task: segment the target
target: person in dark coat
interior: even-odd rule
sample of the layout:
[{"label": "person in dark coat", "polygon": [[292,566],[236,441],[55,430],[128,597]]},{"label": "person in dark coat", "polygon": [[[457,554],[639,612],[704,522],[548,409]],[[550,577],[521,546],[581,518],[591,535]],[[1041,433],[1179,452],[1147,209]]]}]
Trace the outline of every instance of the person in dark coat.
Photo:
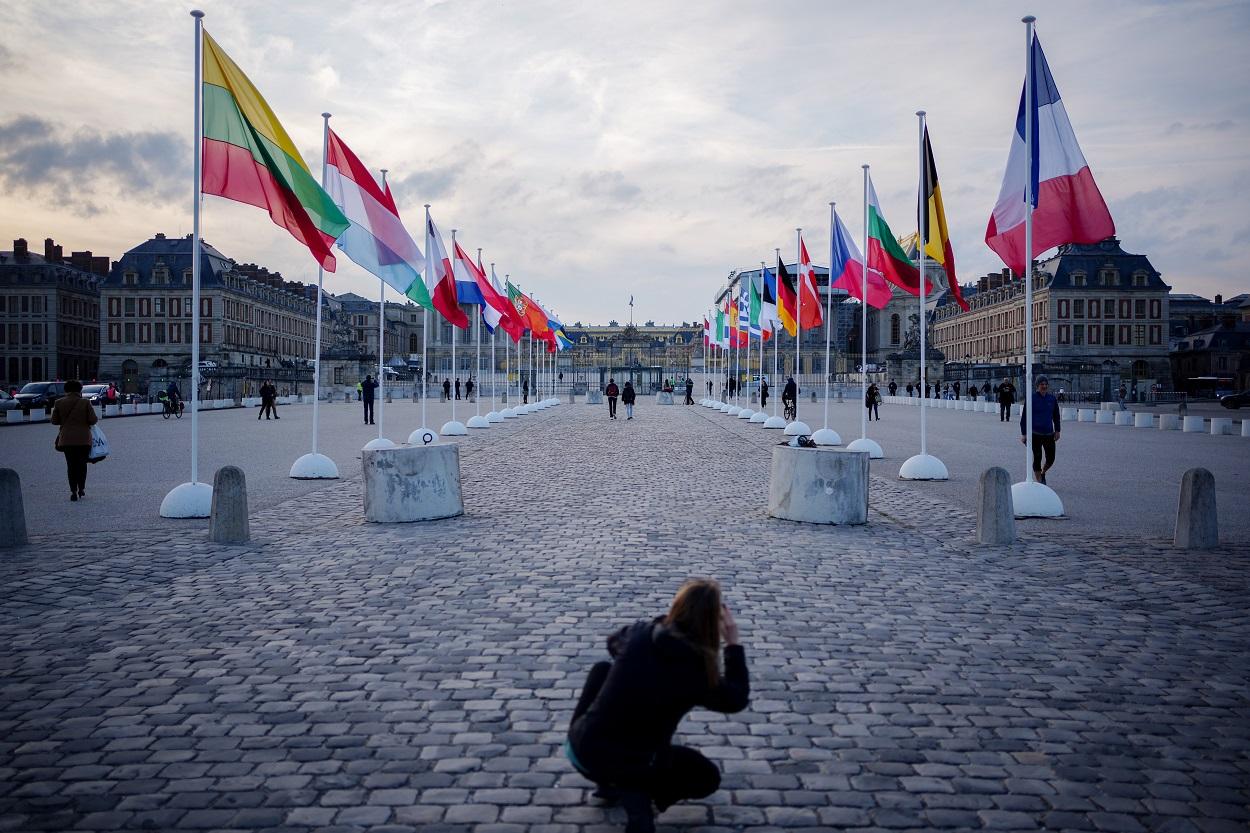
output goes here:
[{"label": "person in dark coat", "polygon": [[[686,386],[686,397],[685,404],[690,405],[694,404],[693,395],[694,384],[692,378],[687,378],[685,388]],[[631,416],[626,418],[632,418]]]},{"label": "person in dark coat", "polygon": [[455,393],[455,400],[461,400],[461,380],[457,376],[454,383]]},{"label": "person in dark coat", "polygon": [[473,400],[473,393],[475,388],[475,384],[471,376],[466,383],[466,398],[471,401]]},{"label": "person in dark coat", "polygon": [[713,382],[709,379],[706,384],[707,386],[708,397],[711,398],[713,391]]},{"label": "person in dark coat", "polygon": [[65,395],[57,399],[52,408],[50,422],[60,427],[55,443],[55,448],[64,454],[70,490],[70,501],[76,501],[85,495],[85,482],[89,455],[92,445],[91,426],[97,423],[98,418],[91,403],[81,397],[82,385],[79,380],[67,380],[64,385]]},{"label": "person in dark coat", "polygon": [[[667,615],[622,628],[607,640],[611,662],[599,662],[592,668],[571,719],[565,751],[575,769],[599,786],[599,797],[618,798],[628,815],[627,833],[651,833],[655,830],[652,801],[660,812],[681,800],[709,796],[721,785],[719,768],[696,750],[671,743],[681,719],[696,706],[731,715],[745,709],[749,700],[749,679],[744,652],[732,614],[723,601],[718,583],[700,578],[688,582],[677,592]],[[723,674],[719,660],[723,641]]]},{"label": "person in dark coat", "polygon": [[[1046,484],[1046,473],[1054,464],[1056,457],[1056,443],[1059,439],[1061,429],[1060,410],[1056,397],[1048,392],[1048,380],[1046,376],[1039,376],[1035,382],[1036,390],[1033,394],[1028,409],[1023,409],[1020,423],[1022,444],[1027,442],[1027,435],[1025,417],[1027,412],[1031,417],[1032,431],[1032,466],[1035,478],[1040,484]],[[1045,456],[1045,464],[1042,463],[1043,452]]]},{"label": "person in dark coat", "polygon": [[362,383],[360,383],[364,413],[364,422],[371,425],[374,424],[374,408],[375,394],[378,384],[371,375],[367,375]]},{"label": "person in dark coat", "polygon": [[[636,393],[631,381],[627,380],[621,395],[621,401],[625,408],[627,420],[632,420],[633,416],[633,409],[636,399]],[[688,399],[689,397],[689,387],[688,389]]]},{"label": "person in dark coat", "polygon": [[443,396],[443,401],[451,401],[451,386],[450,379],[445,378],[442,384]]},{"label": "person in dark coat", "polygon": [[795,417],[797,420],[797,402],[798,388],[793,376],[789,376],[783,389],[782,400],[783,408],[788,407],[793,407],[795,411]]},{"label": "person in dark coat", "polygon": [[529,383],[528,378],[526,378],[523,383],[523,404],[528,404]]},{"label": "person in dark coat", "polygon": [[897,394],[898,385],[896,381],[892,380],[888,384],[889,395],[894,396]]},{"label": "person in dark coat", "polygon": [[769,392],[769,388],[767,380],[761,377],[760,396],[761,411],[766,409]]},{"label": "person in dark coat", "polygon": [[259,391],[262,403],[261,409],[258,415],[258,422],[263,417],[268,420],[271,414],[274,419],[280,419],[276,412],[275,400],[277,394],[276,389],[268,379],[262,385]]},{"label": "person in dark coat", "polygon": [[608,398],[609,412],[610,419],[616,420],[617,400],[620,394],[618,386],[611,377],[605,390],[605,394]]},{"label": "person in dark coat", "polygon": [[865,393],[865,406],[868,412],[868,420],[872,420],[875,413],[876,420],[880,422],[879,410],[880,392],[878,387],[875,383],[871,383]]},{"label": "person in dark coat", "polygon": [[997,400],[999,404],[1000,416],[1000,421],[1008,421],[1010,418],[1010,412],[1011,406],[1015,401],[1015,390],[1014,386],[1008,379],[1004,379],[1002,383],[997,387]]}]

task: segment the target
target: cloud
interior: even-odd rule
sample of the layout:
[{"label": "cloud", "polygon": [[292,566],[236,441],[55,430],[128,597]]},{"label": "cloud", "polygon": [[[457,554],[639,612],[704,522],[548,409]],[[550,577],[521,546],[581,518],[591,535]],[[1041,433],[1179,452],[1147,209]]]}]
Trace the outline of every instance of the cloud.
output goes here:
[{"label": "cloud", "polygon": [[1165,131],[1166,135],[1174,136],[1186,132],[1226,132],[1234,129],[1238,126],[1234,121],[1226,119],[1216,122],[1192,124],[1186,124],[1179,121],[1172,122]]},{"label": "cloud", "polygon": [[459,144],[433,162],[417,164],[418,170],[392,181],[392,190],[398,202],[404,204],[417,204],[438,199],[451,193],[463,180],[466,172],[480,165],[484,155],[481,148],[476,142],[468,141]]},{"label": "cloud", "polygon": [[642,190],[639,186],[627,181],[622,171],[603,171],[595,173],[584,173],[578,177],[577,181],[580,192],[588,198],[609,200],[615,203],[634,203],[641,196]]},{"label": "cloud", "polygon": [[190,154],[186,139],[168,131],[106,132],[84,127],[71,133],[49,121],[30,115],[20,115],[0,123],[0,185],[10,192],[24,193],[86,217],[131,201],[162,205],[185,193],[190,171]]}]

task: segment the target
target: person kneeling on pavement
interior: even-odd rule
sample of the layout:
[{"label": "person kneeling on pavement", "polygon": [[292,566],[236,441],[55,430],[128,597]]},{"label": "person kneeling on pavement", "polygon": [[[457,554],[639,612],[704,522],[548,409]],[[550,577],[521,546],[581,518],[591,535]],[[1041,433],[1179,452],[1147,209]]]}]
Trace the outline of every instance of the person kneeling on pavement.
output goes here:
[{"label": "person kneeling on pavement", "polygon": [[[628,815],[626,833],[653,833],[655,810],[661,812],[680,800],[707,797],[719,788],[721,776],[717,766],[696,750],[671,743],[681,719],[697,705],[721,713],[737,713],[748,706],[749,682],[744,652],[732,613],[723,603],[718,582],[695,578],[679,588],[667,615],[625,627],[608,639],[607,648],[612,660],[594,664],[573,714],[564,751],[578,771],[599,786],[596,797],[621,803]],[[720,658],[721,639],[725,642],[722,673]]]}]

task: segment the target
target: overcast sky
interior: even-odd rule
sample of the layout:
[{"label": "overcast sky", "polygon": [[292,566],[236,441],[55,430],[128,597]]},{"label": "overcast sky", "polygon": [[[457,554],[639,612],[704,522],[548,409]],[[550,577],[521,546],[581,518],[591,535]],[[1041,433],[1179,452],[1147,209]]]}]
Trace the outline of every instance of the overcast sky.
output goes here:
[{"label": "overcast sky", "polygon": [[[917,109],[926,109],[960,275],[965,282],[1001,266],[982,238],[1000,184],[1023,77],[1023,14],[1032,13],[1063,100],[1126,249],[1146,254],[1176,291],[1231,295],[1249,290],[1250,212],[1250,2],[876,2],[652,2],[449,0],[443,3],[204,1],[205,26],[265,95],[315,173],[320,171],[321,111],[333,112],[332,126],[369,166],[387,169],[405,221],[420,242],[422,203],[430,202],[435,220],[554,308],[568,322],[626,318],[632,293],[638,320],[673,322],[698,318],[730,270],[755,267],[778,246],[793,261],[795,227],[802,226],[815,261],[828,263],[828,202],[835,199],[857,239],[861,233],[861,164],[870,163],[886,217],[899,236],[915,226]],[[10,2],[0,34],[0,229],[4,242],[23,235],[39,250],[44,237],[114,258],[159,230],[171,235],[190,232],[193,59],[192,5],[176,2]],[[228,256],[315,283],[313,257],[258,210],[209,196],[204,211],[204,238]],[[342,256],[327,289],[375,294],[378,282]]]}]

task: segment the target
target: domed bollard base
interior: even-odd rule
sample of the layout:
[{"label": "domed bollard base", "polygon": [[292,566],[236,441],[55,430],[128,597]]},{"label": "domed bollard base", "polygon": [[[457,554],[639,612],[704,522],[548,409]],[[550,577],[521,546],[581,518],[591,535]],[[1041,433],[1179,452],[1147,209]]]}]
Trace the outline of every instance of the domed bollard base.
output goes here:
[{"label": "domed bollard base", "polygon": [[907,459],[899,470],[899,478],[906,480],[929,481],[942,481],[950,478],[946,466],[935,456],[927,454],[918,454]]},{"label": "domed bollard base", "polygon": [[307,453],[298,458],[293,464],[289,473],[289,478],[306,480],[321,479],[339,479],[339,473],[336,465],[328,456],[318,453]]},{"label": "domed bollard base", "polygon": [[860,438],[853,441],[846,446],[846,449],[852,451],[865,451],[869,453],[871,459],[882,459],[884,456],[881,446],[876,442],[869,438]]},{"label": "domed bollard base", "polygon": [[169,492],[162,501],[159,514],[166,518],[210,518],[213,491],[211,485],[206,483],[188,482],[179,485]]}]

